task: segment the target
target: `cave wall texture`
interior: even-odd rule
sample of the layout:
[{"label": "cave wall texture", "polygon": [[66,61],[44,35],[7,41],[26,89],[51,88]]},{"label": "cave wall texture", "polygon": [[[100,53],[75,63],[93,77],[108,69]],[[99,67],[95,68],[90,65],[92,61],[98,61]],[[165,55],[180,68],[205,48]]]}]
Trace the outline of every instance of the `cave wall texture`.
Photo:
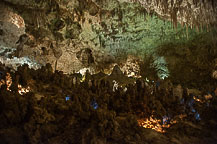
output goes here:
[{"label": "cave wall texture", "polygon": [[[193,79],[199,76],[205,76],[210,79],[211,74],[214,68],[214,62],[217,52],[216,34],[217,6],[216,1],[212,0],[194,1],[196,0],[168,0],[170,1],[159,0],[86,0],[2,0],[1,5],[2,15],[6,15],[0,19],[1,49],[1,61],[5,61],[10,64],[12,60],[18,63],[30,63],[34,69],[47,63],[51,63],[53,68],[69,73],[85,68],[88,68],[94,72],[105,69],[110,69],[114,64],[118,63],[124,71],[130,68],[124,68],[132,65],[123,64],[130,56],[131,61],[143,61],[153,56],[153,65],[163,78],[169,75],[176,78],[178,83],[182,79]],[[19,37],[25,33],[28,35],[28,40],[22,45],[22,49],[19,53],[19,57],[13,57],[13,54],[19,44]],[[143,68],[140,73],[146,76],[150,73]],[[183,73],[188,73],[187,77],[183,77]],[[183,69],[184,65],[187,68]]]}]

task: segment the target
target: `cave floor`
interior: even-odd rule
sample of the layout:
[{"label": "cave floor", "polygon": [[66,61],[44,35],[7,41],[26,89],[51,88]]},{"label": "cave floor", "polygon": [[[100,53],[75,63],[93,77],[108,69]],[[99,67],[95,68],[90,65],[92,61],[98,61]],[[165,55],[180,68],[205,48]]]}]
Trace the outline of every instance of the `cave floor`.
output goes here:
[{"label": "cave floor", "polygon": [[160,144],[164,143],[185,144],[215,144],[217,141],[217,115],[216,117],[217,103],[216,94],[200,97],[193,93],[189,94],[184,91],[180,99],[176,86],[173,90],[172,94],[168,87],[158,88],[152,83],[144,83],[144,81],[137,79],[135,84],[129,84],[124,87],[114,87],[114,83],[110,82],[106,76],[96,79],[89,77],[82,78],[71,75],[66,75],[59,71],[53,72],[51,66],[47,65],[37,70],[29,69],[25,64],[15,72],[11,72],[9,68],[1,67],[1,75],[0,116],[0,140],[2,144],[21,144],[25,143],[40,144],[56,144],[87,143],[102,144],[107,143],[116,144],[124,143],[134,144],[138,143],[145,144]]}]

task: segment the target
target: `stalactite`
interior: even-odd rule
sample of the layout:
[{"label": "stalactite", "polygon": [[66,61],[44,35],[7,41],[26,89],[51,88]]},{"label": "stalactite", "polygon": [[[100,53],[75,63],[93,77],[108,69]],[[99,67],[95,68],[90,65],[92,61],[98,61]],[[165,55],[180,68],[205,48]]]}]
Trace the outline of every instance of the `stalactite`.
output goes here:
[{"label": "stalactite", "polygon": [[174,4],[174,0],[171,0],[171,6],[173,7]]},{"label": "stalactite", "polygon": [[173,26],[173,28],[177,28],[177,9],[175,8],[174,7],[171,11],[171,19]]},{"label": "stalactite", "polygon": [[159,5],[159,0],[156,0],[156,4],[158,8]]},{"label": "stalactite", "polygon": [[181,21],[181,27],[183,28],[184,27],[184,23],[182,19]]},{"label": "stalactite", "polygon": [[[194,26],[195,28],[196,26],[196,22],[202,22],[206,24],[207,19],[209,22],[209,24],[214,23],[216,23],[217,19],[217,16],[215,12],[217,10],[216,7],[217,2],[214,0],[191,0],[193,1],[185,0],[169,0],[171,1],[163,0],[138,0],[139,2],[143,4],[144,7],[150,11],[150,10],[154,10],[155,11],[160,15],[166,15],[170,16],[171,22],[172,20],[175,28],[176,26],[176,20],[181,23],[182,19],[186,19],[189,23],[189,26],[192,28]],[[179,15],[173,13],[174,9],[178,9],[177,10],[176,12],[179,12]],[[194,16],[195,16],[195,20],[189,19]],[[175,18],[175,16],[177,17],[178,15],[178,18]],[[191,27],[192,23],[194,25],[192,26]]]},{"label": "stalactite", "polygon": [[188,32],[188,24],[186,24],[186,31],[187,41],[189,39]]},{"label": "stalactite", "polygon": [[198,22],[196,25],[197,32],[199,33],[200,32]]},{"label": "stalactite", "polygon": [[201,22],[200,25],[201,32],[203,32],[203,24]]},{"label": "stalactite", "polygon": [[38,17],[36,18],[37,26],[39,29],[40,27]]},{"label": "stalactite", "polygon": [[208,22],[207,25],[207,32],[211,31],[209,30],[210,28]]}]

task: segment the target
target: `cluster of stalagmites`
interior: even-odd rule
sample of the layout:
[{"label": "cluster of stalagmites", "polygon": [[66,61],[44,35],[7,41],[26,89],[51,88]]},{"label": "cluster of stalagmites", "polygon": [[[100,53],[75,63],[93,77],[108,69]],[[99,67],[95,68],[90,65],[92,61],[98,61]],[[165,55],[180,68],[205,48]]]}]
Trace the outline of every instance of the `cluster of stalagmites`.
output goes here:
[{"label": "cluster of stalagmites", "polygon": [[[182,114],[186,114],[187,119],[192,121],[199,122],[199,119],[195,119],[193,109],[200,112],[202,118],[209,119],[208,110],[212,112],[216,110],[216,96],[204,103],[197,102],[193,100],[193,95],[189,96],[185,89],[180,99],[179,91],[179,87],[174,88],[170,85],[160,87],[159,84],[145,82],[141,79],[136,80],[136,84],[131,84],[120,86],[114,90],[113,85],[102,73],[95,75],[91,75],[87,73],[84,80],[80,74],[65,75],[60,71],[53,71],[49,64],[37,70],[29,69],[27,65],[18,68],[17,72],[13,73],[8,69],[1,67],[1,79],[5,79],[4,74],[10,71],[13,82],[9,92],[6,85],[1,85],[0,104],[0,139],[1,143],[20,143],[18,144],[28,143],[35,144],[40,143],[51,144],[92,143],[96,144],[109,143],[143,143],[161,143],[163,139],[160,141],[156,139],[157,135],[149,137],[152,130],[141,128],[136,120],[153,116],[160,119],[168,115],[167,119],[173,118],[180,122],[181,118],[176,117]],[[17,90],[17,84],[30,87],[30,92],[20,96]],[[208,103],[210,107],[204,107]],[[176,127],[180,130],[180,124]]]}]

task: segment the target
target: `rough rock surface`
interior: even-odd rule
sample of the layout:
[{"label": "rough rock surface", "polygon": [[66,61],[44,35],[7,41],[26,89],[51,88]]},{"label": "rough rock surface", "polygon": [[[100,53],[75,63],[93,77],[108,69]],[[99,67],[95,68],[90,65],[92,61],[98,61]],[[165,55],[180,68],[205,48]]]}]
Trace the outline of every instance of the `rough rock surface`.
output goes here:
[{"label": "rough rock surface", "polygon": [[[216,17],[215,10],[216,2],[206,1],[195,2],[186,0],[165,2],[160,0],[130,2],[122,0],[106,0],[100,1],[90,0],[60,1],[54,0],[50,1],[36,0],[23,1],[13,0],[3,0],[1,5],[19,18],[24,28],[29,40],[22,46],[22,50],[18,54],[21,58],[6,59],[13,57],[14,51],[20,48],[16,43],[20,34],[23,34],[24,29],[19,29],[20,33],[13,36],[10,31],[3,36],[0,36],[0,39],[6,39],[6,46],[1,48],[1,54],[4,58],[0,59],[4,63],[16,62],[13,66],[28,62],[33,67],[37,68],[48,63],[52,64],[53,69],[64,71],[64,73],[70,73],[84,69],[88,69],[92,72],[102,71],[106,73],[110,72],[114,65],[119,64],[126,75],[142,75],[156,80],[159,76],[162,79],[171,76],[178,84],[181,81],[194,87],[199,81],[198,77],[204,77],[208,82],[213,74],[213,67],[211,63],[216,57],[217,52],[216,49],[216,29],[212,27]],[[147,55],[153,57],[152,65],[141,68],[141,62],[148,63],[143,60]],[[3,11],[3,14],[9,18],[1,19],[1,23],[7,23],[8,19],[13,19],[13,16],[7,11]],[[187,25],[197,27],[201,20],[205,22],[200,29],[190,29]],[[7,25],[4,25],[4,29],[0,30],[0,35],[7,31],[9,25],[17,26],[12,22]],[[135,60],[129,61],[129,56],[136,57]],[[158,76],[152,76],[157,73],[153,73],[152,69],[156,69]],[[171,20],[177,26],[175,30],[173,24],[167,20]],[[182,21],[187,24],[181,26]],[[149,71],[144,69],[150,67]],[[19,21],[14,20],[14,22],[19,23]],[[142,71],[138,74],[139,69]],[[168,6],[168,11],[165,10]],[[17,32],[17,29],[12,30]],[[9,35],[12,38],[8,39]]]},{"label": "rough rock surface", "polygon": [[[86,78],[82,83],[77,75],[66,75],[59,71],[53,72],[51,66],[48,64],[37,70],[29,69],[27,65],[18,68],[17,72],[13,73],[7,68],[1,65],[0,68],[1,72],[0,87],[1,91],[0,100],[0,140],[2,144],[12,144],[16,143],[21,144],[25,143],[36,144],[52,144],[56,143],[59,144],[80,143],[84,144],[88,143],[111,144],[127,143],[148,144],[160,144],[164,143],[185,144],[198,143],[202,144],[209,143],[214,144],[217,139],[216,128],[217,126],[215,113],[217,109],[217,95],[212,95],[208,102],[202,98],[198,100],[185,93],[181,102],[174,98],[177,96],[166,92],[167,87],[156,89],[155,83],[150,82],[145,85],[141,85],[145,81],[137,79],[136,84],[126,84],[127,90],[124,90],[122,86],[118,86],[115,92],[112,90],[112,83],[105,78],[111,76],[99,74],[98,79],[86,74]],[[138,121],[148,117],[153,116],[159,119],[160,123],[152,122],[149,118],[149,124],[143,125],[145,128],[138,124]],[[116,65],[113,72],[113,78],[117,81],[123,74]],[[164,127],[158,130],[165,130],[166,133],[159,133],[149,128],[155,129],[164,124],[169,123],[168,127]],[[11,85],[3,83],[4,80],[11,80]],[[89,80],[94,83],[90,86],[88,84]],[[17,88],[18,84],[21,85],[22,90]],[[10,73],[12,78],[9,78],[7,73]],[[30,92],[25,90],[29,86]],[[75,84],[73,81],[74,77],[76,80]],[[177,121],[172,123],[172,120]]]},{"label": "rough rock surface", "polygon": [[15,12],[11,9],[6,6],[7,5],[1,4],[0,7],[0,40],[1,46],[4,46],[16,48],[16,43],[19,39],[20,36],[25,33],[25,24],[23,18],[20,16]]},{"label": "rough rock surface", "polygon": [[137,0],[149,11],[154,11],[160,15],[161,16],[171,20],[176,28],[178,22],[183,24],[190,25],[191,27],[195,27],[199,30],[201,26],[216,25],[217,17],[217,13],[216,15],[217,9],[217,2],[213,0],[196,1],[192,0],[182,0],[176,1],[170,0],[166,1],[162,0]]}]

